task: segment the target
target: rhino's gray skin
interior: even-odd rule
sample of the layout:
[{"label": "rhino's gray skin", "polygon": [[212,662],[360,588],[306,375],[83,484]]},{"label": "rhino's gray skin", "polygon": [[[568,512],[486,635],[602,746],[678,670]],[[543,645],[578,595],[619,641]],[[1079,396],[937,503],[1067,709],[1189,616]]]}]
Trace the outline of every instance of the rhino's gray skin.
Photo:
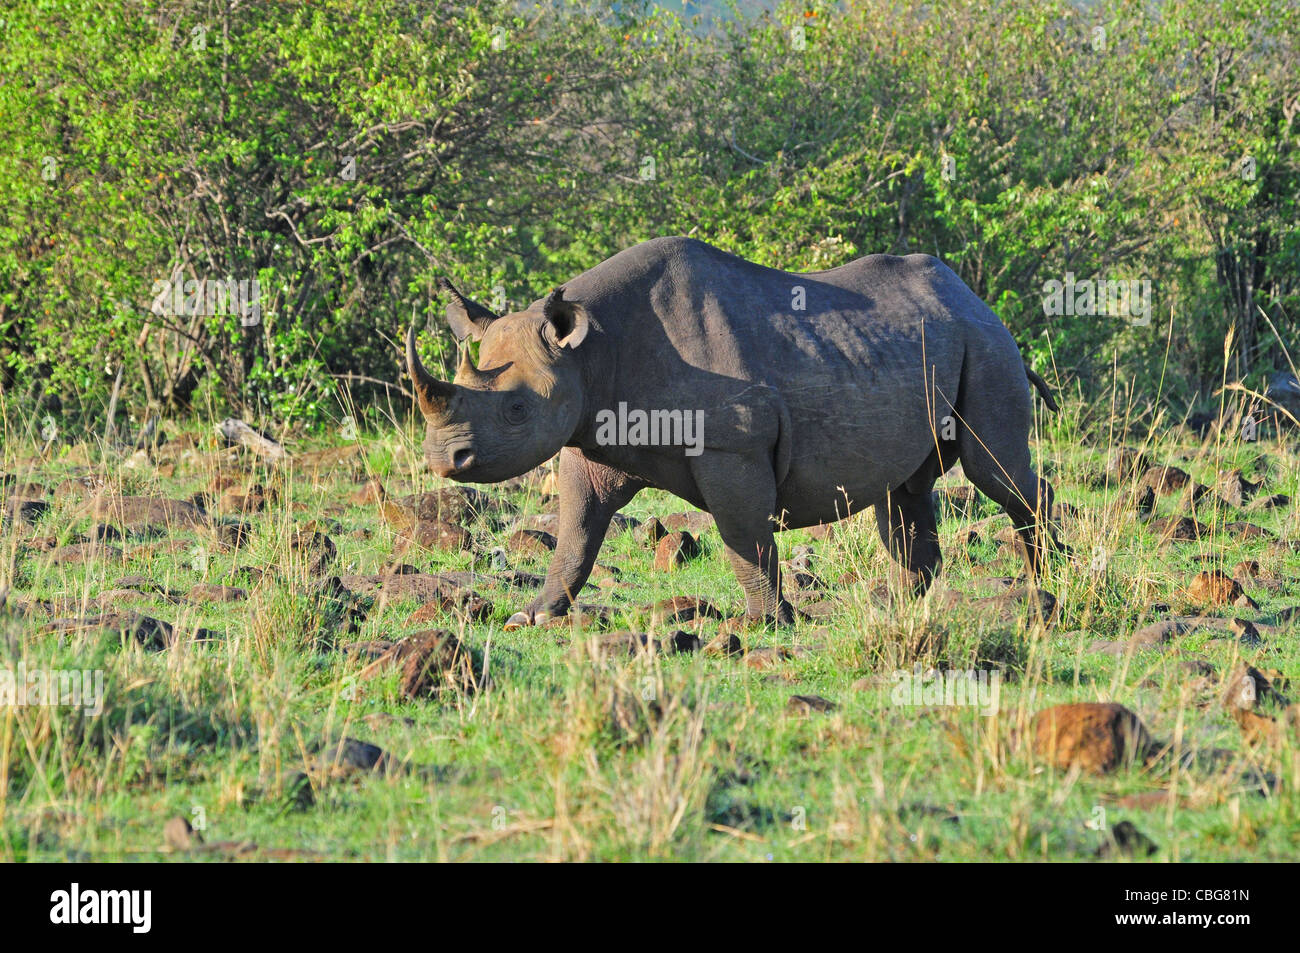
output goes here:
[{"label": "rhino's gray skin", "polygon": [[[497,482],[525,472],[561,449],[558,547],[539,597],[510,621],[517,626],[565,613],[588,577],[611,517],[643,487],[660,487],[712,513],[746,597],[748,617],[790,621],[792,609],[782,596],[773,530],[834,521],[873,505],[882,538],[916,590],[924,592],[941,563],[931,491],[935,478],[960,460],[971,483],[1006,510],[1024,541],[1031,572],[1054,537],[1036,516],[1050,510],[1052,491],[1032,470],[1028,446],[1032,396],[1017,345],[1001,321],[950,269],[933,257],[871,255],[827,272],[794,274],[758,266],[691,238],[649,240],[612,257],[521,312],[497,318],[444,283],[452,298],[447,317],[458,335],[481,339],[479,369],[464,359],[454,385],[436,381],[422,368],[410,333],[407,359],[428,424],[425,453],[433,469],[458,481]],[[704,451],[689,457],[680,446],[600,446],[596,439],[598,413],[624,403],[631,409],[704,411]]]}]

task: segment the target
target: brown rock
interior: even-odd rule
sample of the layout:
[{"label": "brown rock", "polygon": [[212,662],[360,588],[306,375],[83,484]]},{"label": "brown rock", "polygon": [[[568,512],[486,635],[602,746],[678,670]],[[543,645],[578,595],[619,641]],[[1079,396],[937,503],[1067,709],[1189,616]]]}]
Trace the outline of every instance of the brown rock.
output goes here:
[{"label": "brown rock", "polygon": [[401,667],[401,692],[404,697],[415,700],[431,697],[448,690],[472,692],[480,686],[481,674],[470,651],[449,631],[442,629],[429,629],[411,634],[396,643],[362,671],[360,678],[368,678],[385,669]]},{"label": "brown rock", "polygon": [[221,603],[239,601],[247,599],[249,595],[245,589],[221,585],[200,583],[192,587],[186,594],[186,601],[196,604]]},{"label": "brown rock", "polygon": [[805,715],[813,713],[827,713],[837,708],[836,704],[820,696],[814,695],[793,695],[788,699],[787,710],[790,714],[799,715]]},{"label": "brown rock", "polygon": [[1151,466],[1144,472],[1138,484],[1139,489],[1146,487],[1150,487],[1157,496],[1170,494],[1183,489],[1190,483],[1190,476],[1184,471],[1176,467],[1166,466]]},{"label": "brown rock", "polygon": [[528,557],[544,557],[554,550],[557,544],[557,538],[548,533],[536,530],[521,529],[513,532],[506,542],[506,549],[515,554]]},{"label": "brown rock", "polygon": [[635,534],[636,540],[655,547],[669,532],[657,518],[651,517],[638,527]]},{"label": "brown rock", "polygon": [[1222,605],[1234,602],[1243,595],[1242,587],[1236,580],[1221,570],[1216,570],[1199,572],[1186,589],[1189,599],[1199,603],[1209,605]]},{"label": "brown rock", "polygon": [[761,670],[776,667],[794,658],[794,654],[789,648],[782,646],[775,647],[763,647],[754,649],[745,654],[744,661],[748,667]]},{"label": "brown rock", "polygon": [[1109,772],[1128,762],[1145,762],[1155,753],[1157,746],[1136,714],[1118,703],[1078,703],[1054,706],[1037,713],[1031,721],[1034,753],[1059,768],[1066,769],[1077,767],[1085,771],[1097,773]]},{"label": "brown rock", "polygon": [[1148,470],[1151,466],[1150,459],[1146,453],[1132,448],[1118,448],[1111,453],[1108,460],[1106,470],[1108,476],[1113,480],[1126,481]]},{"label": "brown rock", "polygon": [[654,565],[655,569],[661,571],[669,571],[700,555],[700,547],[696,538],[687,532],[675,531],[662,538],[656,546]]},{"label": "brown rock", "polygon": [[688,622],[698,619],[708,618],[717,619],[723,616],[709,601],[697,596],[676,596],[659,601],[646,609],[651,613],[651,625],[658,626],[667,624]]},{"label": "brown rock", "polygon": [[89,507],[90,515],[97,520],[131,528],[162,526],[201,527],[208,524],[209,518],[204,511],[190,502],[164,498],[137,496],[120,496],[101,492],[92,501]]},{"label": "brown rock", "polygon": [[386,491],[381,481],[377,478],[371,478],[358,490],[348,496],[349,502],[355,505],[367,505],[380,503],[386,499]]},{"label": "brown rock", "polygon": [[308,574],[315,577],[322,576],[337,556],[337,546],[327,534],[309,530],[295,530],[290,541],[290,551],[296,555],[297,559],[305,561],[305,567]]},{"label": "brown rock", "polygon": [[461,526],[442,520],[419,520],[398,533],[395,549],[395,555],[401,556],[413,545],[426,550],[437,551],[463,551],[469,548],[472,542],[472,538],[469,532]]}]

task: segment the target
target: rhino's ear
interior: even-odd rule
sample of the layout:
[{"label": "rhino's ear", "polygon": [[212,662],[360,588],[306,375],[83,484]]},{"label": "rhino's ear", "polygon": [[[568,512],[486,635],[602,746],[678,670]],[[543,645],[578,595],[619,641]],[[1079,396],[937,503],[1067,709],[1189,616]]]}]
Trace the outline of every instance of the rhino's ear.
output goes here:
[{"label": "rhino's ear", "polygon": [[576,348],[585,338],[588,332],[590,322],[587,313],[580,305],[564,299],[564,289],[562,285],[554,289],[543,304],[543,314],[549,326],[552,338],[559,347]]},{"label": "rhino's ear", "polygon": [[446,311],[446,319],[456,338],[462,341],[468,337],[476,342],[481,339],[489,324],[499,317],[495,313],[474,301],[465,297],[446,278],[438,278],[438,287],[450,296]]}]

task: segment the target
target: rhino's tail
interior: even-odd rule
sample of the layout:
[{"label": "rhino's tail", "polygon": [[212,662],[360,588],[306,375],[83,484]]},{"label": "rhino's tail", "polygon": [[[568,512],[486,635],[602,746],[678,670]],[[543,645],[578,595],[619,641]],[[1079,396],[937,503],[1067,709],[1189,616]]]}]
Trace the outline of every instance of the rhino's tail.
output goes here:
[{"label": "rhino's tail", "polygon": [[1044,379],[1026,364],[1025,367],[1025,372],[1028,379],[1039,393],[1047,407],[1054,412],[1059,412],[1059,406],[1054,399],[1049,387]]}]

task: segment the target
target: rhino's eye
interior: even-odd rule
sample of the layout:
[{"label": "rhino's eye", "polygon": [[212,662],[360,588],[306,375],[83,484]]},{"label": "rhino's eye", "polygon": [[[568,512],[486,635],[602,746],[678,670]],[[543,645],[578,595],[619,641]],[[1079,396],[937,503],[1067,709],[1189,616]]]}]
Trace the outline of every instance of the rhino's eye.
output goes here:
[{"label": "rhino's eye", "polygon": [[511,424],[519,424],[524,422],[529,416],[528,404],[521,398],[512,398],[507,403],[505,407],[504,414],[506,421]]}]

